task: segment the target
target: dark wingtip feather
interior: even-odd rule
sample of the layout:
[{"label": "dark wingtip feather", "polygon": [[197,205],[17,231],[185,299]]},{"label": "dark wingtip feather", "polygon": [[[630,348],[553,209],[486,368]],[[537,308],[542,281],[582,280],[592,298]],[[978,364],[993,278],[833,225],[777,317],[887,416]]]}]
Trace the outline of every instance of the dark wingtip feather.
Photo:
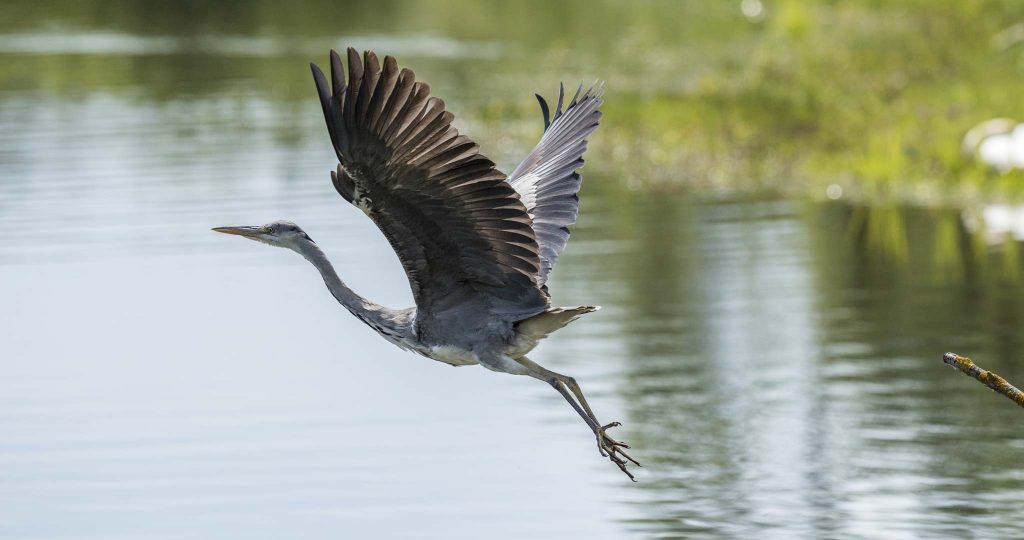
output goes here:
[{"label": "dark wingtip feather", "polygon": [[330,98],[330,91],[326,77],[320,68],[316,64],[311,62],[310,65],[311,70],[322,104],[327,102]]},{"label": "dark wingtip feather", "polygon": [[345,80],[344,69],[342,65],[340,57],[336,50],[332,49],[330,52],[330,61],[332,81],[332,89],[335,96],[340,98],[343,94],[345,89]]},{"label": "dark wingtip feather", "polygon": [[345,94],[343,111],[345,121],[350,124],[354,123],[355,109],[357,104],[363,77],[363,64],[357,51],[350,46],[347,50],[348,68],[348,86]]},{"label": "dark wingtip feather", "polygon": [[355,121],[360,124],[365,124],[367,120],[367,111],[378,80],[380,75],[380,67],[378,59],[375,53],[366,49],[363,53],[362,65],[363,63],[363,75],[359,91],[358,100],[354,105],[355,107]]},{"label": "dark wingtip feather", "polygon": [[378,58],[375,52],[367,49],[364,53],[364,63],[366,71],[373,72],[380,72],[380,66]]},{"label": "dark wingtip feather", "polygon": [[555,114],[554,119],[556,119],[562,114],[562,110],[564,95],[564,85],[560,81],[559,96]]},{"label": "dark wingtip feather", "polygon": [[398,81],[398,68],[397,63],[393,57],[384,56],[383,66],[379,73],[376,87],[373,92],[373,97],[368,105],[366,121],[368,127],[372,133],[380,135],[380,127],[381,117],[386,114],[387,104]]},{"label": "dark wingtip feather", "polygon": [[347,50],[347,54],[349,77],[349,81],[353,90],[358,91],[358,82],[360,84],[363,73],[363,65],[359,53],[354,48],[350,47]]},{"label": "dark wingtip feather", "polygon": [[535,94],[541,108],[543,116],[544,124],[544,130],[546,131],[550,125],[549,110],[547,103],[541,95]]}]

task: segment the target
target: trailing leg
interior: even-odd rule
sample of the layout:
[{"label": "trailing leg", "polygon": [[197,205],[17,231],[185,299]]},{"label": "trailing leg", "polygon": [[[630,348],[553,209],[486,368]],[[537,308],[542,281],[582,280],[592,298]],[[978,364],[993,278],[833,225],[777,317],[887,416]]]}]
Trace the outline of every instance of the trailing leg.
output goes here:
[{"label": "trailing leg", "polygon": [[621,469],[630,479],[635,481],[634,477],[627,469],[627,461],[639,466],[641,465],[623,450],[629,446],[608,436],[605,430],[622,425],[617,422],[601,425],[586,401],[581,389],[573,378],[549,370],[524,357],[515,360],[527,369],[527,374],[537,379],[548,383],[559,392],[594,432],[600,454],[607,457]]}]

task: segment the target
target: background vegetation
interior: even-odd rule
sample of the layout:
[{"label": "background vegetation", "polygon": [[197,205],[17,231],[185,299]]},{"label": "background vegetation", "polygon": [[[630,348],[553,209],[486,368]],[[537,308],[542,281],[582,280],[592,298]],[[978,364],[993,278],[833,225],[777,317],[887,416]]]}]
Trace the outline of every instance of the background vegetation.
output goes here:
[{"label": "background vegetation", "polygon": [[[1024,4],[1010,0],[881,2],[872,0],[805,2],[792,0],[731,2],[659,1],[636,3],[570,1],[551,6],[546,2],[514,2],[489,5],[466,0],[431,3],[394,0],[338,6],[331,2],[190,2],[156,3],[123,0],[105,2],[17,2],[0,5],[0,44],[12,49],[46,46],[18,36],[27,32],[57,35],[69,32],[100,33],[113,43],[122,35],[144,36],[153,56],[172,56],[177,52],[232,49],[235,59],[217,55],[178,66],[179,70],[152,69],[146,54],[130,57],[48,58],[5,62],[0,85],[73,92],[83,87],[127,85],[160,76],[169,94],[187,78],[195,89],[217,89],[217,81],[245,69],[253,78],[246,91],[300,99],[308,97],[307,81],[294,75],[296,57],[307,59],[326,45],[374,46],[373,31],[411,36],[399,53],[436,81],[457,56],[459,77],[440,77],[441,84],[457,88],[472,77],[474,90],[456,95],[470,108],[460,112],[498,132],[508,129],[508,118],[526,118],[504,148],[516,155],[533,140],[538,115],[523,88],[551,91],[552,81],[607,80],[606,125],[591,157],[598,167],[614,169],[628,187],[741,189],[762,188],[821,197],[832,183],[852,200],[940,205],[1019,199],[1023,173],[997,174],[960,154],[960,139],[971,126],[993,117],[1024,118]],[[416,41],[433,45],[428,60],[418,60]]]}]

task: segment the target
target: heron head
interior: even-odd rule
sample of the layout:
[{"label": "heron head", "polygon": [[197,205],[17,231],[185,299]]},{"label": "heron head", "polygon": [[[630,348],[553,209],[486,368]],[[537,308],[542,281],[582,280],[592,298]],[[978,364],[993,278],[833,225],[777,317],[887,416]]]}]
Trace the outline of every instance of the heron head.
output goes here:
[{"label": "heron head", "polygon": [[276,221],[260,226],[246,226],[216,227],[211,230],[222,233],[236,235],[258,241],[272,246],[295,249],[304,243],[313,243],[312,239],[297,225],[288,221]]}]

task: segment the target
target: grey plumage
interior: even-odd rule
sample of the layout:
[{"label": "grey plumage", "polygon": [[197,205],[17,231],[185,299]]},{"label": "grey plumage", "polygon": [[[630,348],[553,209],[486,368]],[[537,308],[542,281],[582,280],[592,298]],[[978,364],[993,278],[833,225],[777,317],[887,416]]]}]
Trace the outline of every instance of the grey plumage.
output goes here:
[{"label": "grey plumage", "polygon": [[545,284],[549,273],[567,244],[570,233],[568,227],[577,221],[579,203],[578,194],[583,179],[577,170],[583,166],[583,155],[587,147],[587,137],[597,129],[601,114],[598,109],[602,103],[602,93],[599,86],[590,87],[581,97],[582,84],[565,110],[562,110],[564,87],[560,85],[558,101],[554,117],[549,122],[547,102],[540,95],[536,96],[540,104],[544,118],[545,132],[540,142],[526,158],[509,176],[508,182],[519,194],[531,218],[540,249],[541,267],[539,276],[541,284]]},{"label": "grey plumage", "polygon": [[597,127],[602,94],[595,88],[576,94],[563,112],[561,90],[554,117],[549,122],[547,105],[539,96],[547,130],[538,145],[508,179],[469,139],[457,132],[443,101],[429,95],[429,87],[389,56],[381,64],[375,54],[348,49],[347,77],[340,56],[331,50],[330,80],[315,64],[310,65],[339,166],[330,174],[337,193],[363,211],[377,224],[399,257],[413,292],[416,307],[396,310],[367,301],[346,286],[318,246],[294,223],[279,221],[259,227],[219,227],[216,231],[238,235],[298,252],[318,269],[332,295],[350,312],[395,345],[452,365],[481,365],[495,371],[530,376],[546,382],[560,392],[596,434],[599,450],[631,478],[625,464],[637,463],[622,450],[628,447],[605,434],[618,423],[600,425],[574,379],[539,366],[525,356],[541,339],[596,307],[551,308],[546,279],[569,238],[568,226],[577,220],[579,173],[587,138]]}]

